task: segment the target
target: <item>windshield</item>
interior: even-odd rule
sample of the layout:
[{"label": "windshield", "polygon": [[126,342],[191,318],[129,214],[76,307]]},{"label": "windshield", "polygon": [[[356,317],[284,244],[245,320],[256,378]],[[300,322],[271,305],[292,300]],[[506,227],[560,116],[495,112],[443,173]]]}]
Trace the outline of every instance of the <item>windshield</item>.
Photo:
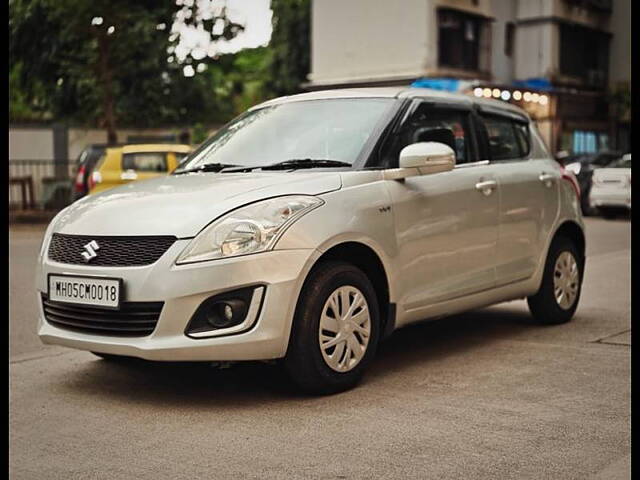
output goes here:
[{"label": "windshield", "polygon": [[214,164],[252,167],[271,164],[293,159],[312,159],[335,160],[353,164],[393,101],[388,98],[362,98],[358,99],[330,99],[293,102],[270,106],[247,112],[221,129],[202,145],[181,164],[175,173],[195,169],[207,164]]}]

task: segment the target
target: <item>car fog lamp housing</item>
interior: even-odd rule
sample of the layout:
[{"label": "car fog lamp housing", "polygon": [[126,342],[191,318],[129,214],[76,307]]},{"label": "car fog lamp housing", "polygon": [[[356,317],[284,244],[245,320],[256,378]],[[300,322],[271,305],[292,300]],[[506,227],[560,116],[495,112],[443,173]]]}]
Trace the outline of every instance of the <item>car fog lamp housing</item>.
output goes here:
[{"label": "car fog lamp housing", "polygon": [[176,265],[185,264],[262,252],[271,250],[280,237],[289,226],[305,214],[322,205],[324,201],[317,197],[306,195],[289,195],[261,201],[236,209],[224,215],[211,223],[194,238],[176,260]]},{"label": "car fog lamp housing", "polygon": [[203,309],[203,314],[208,324],[215,328],[227,328],[235,325],[241,322],[245,318],[248,305],[243,299],[232,299],[225,301],[226,300],[211,302]]},{"label": "car fog lamp housing", "polygon": [[238,333],[248,330],[255,324],[259,313],[265,288],[262,284],[256,286],[243,288],[212,296],[204,300],[197,309],[190,320],[185,330],[186,335],[193,338],[205,338]]}]

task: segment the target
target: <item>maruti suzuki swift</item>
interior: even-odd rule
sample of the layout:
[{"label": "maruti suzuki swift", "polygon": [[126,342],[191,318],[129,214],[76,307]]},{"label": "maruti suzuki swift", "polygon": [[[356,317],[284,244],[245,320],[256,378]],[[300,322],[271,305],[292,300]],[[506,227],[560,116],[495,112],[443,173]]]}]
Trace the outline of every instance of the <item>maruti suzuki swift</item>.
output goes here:
[{"label": "maruti suzuki swift", "polygon": [[399,327],[513,299],[526,298],[534,319],[545,325],[570,321],[578,305],[585,262],[585,239],[576,179],[551,157],[529,117],[521,109],[503,102],[416,88],[375,88],[314,92],[275,99],[254,107],[227,124],[191,154],[167,177],[132,183],[83,198],[60,212],[48,226],[39,255],[36,282],[39,316],[38,333],[43,342],[90,351],[103,358],[134,357],[159,361],[232,361],[280,359],[288,374],[302,389],[315,393],[333,393],[355,386],[371,362],[381,341]]}]

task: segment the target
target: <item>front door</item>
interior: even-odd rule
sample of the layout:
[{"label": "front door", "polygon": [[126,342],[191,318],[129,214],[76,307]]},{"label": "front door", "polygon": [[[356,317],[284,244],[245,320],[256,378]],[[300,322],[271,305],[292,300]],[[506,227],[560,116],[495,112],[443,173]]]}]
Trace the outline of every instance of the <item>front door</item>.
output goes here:
[{"label": "front door", "polygon": [[498,236],[498,203],[497,181],[488,162],[477,162],[474,136],[470,127],[470,111],[458,110],[421,103],[417,105],[392,140],[393,146],[386,149],[384,157],[397,159],[402,147],[417,142],[437,141],[450,145],[456,154],[456,167],[451,171],[407,178],[403,181],[388,181],[387,185],[392,199],[398,251],[397,262],[400,297],[397,305],[408,315],[430,305],[491,288],[495,282],[494,264],[496,243]]}]

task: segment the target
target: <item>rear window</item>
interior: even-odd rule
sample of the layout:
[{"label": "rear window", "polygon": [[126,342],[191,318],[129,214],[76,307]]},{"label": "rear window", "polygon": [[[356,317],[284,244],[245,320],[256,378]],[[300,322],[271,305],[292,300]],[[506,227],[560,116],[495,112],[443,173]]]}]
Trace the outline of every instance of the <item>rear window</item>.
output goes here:
[{"label": "rear window", "polygon": [[520,158],[524,158],[529,154],[530,148],[530,139],[528,125],[502,117],[496,116],[483,116],[484,124],[486,128],[490,156],[492,160],[503,160]]},{"label": "rear window", "polygon": [[129,153],[123,155],[122,166],[122,170],[132,170],[144,172],[166,172],[167,168],[166,153],[162,152],[145,152],[143,153]]}]

